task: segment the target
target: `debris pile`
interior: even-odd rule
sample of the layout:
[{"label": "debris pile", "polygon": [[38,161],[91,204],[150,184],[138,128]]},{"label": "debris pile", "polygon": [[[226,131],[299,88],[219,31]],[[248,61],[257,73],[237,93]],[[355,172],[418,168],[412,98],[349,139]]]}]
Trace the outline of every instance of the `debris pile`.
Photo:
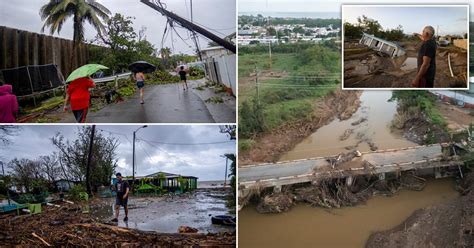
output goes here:
[{"label": "debris pile", "polygon": [[87,214],[82,214],[80,206],[66,206],[64,205],[59,208],[52,206],[44,206],[43,213],[31,215],[26,215],[16,216],[12,214],[0,216],[0,225],[2,228],[0,231],[0,244],[7,246],[52,246],[56,247],[79,246],[91,247],[94,246],[118,246],[139,247],[149,246],[168,247],[190,247],[201,246],[224,247],[232,247],[236,245],[235,233],[203,234],[170,234],[140,231],[97,222]]},{"label": "debris pile", "polygon": [[352,182],[349,186],[344,179],[332,179],[314,182],[310,184],[302,184],[284,187],[282,191],[277,193],[273,192],[269,193],[266,191],[262,192],[260,198],[256,199],[258,201],[257,210],[260,213],[279,213],[289,211],[295,204],[302,203],[308,204],[314,207],[333,208],[339,208],[347,206],[354,206],[364,203],[373,195],[385,195],[390,196],[402,189],[415,190],[419,191],[424,188],[426,180],[409,173],[402,173],[400,177],[382,180],[375,176],[368,176],[364,175],[358,176],[354,176]]}]

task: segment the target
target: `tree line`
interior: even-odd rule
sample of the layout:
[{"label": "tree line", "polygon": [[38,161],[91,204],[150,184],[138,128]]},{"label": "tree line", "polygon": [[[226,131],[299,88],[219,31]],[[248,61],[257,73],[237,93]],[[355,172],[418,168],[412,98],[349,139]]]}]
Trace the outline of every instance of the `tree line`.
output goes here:
[{"label": "tree line", "polygon": [[358,23],[354,24],[347,22],[344,23],[344,37],[347,39],[360,39],[363,33],[371,34],[377,37],[392,41],[400,41],[405,40],[406,36],[401,25],[393,29],[388,29],[384,30],[381,25],[378,21],[364,15],[357,18],[357,22]]}]

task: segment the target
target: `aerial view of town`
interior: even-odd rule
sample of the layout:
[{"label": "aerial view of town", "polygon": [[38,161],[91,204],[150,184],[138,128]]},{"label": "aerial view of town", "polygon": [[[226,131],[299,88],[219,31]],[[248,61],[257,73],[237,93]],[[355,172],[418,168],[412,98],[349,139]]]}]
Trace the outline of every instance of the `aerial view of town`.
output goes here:
[{"label": "aerial view of town", "polygon": [[287,43],[308,42],[317,43],[322,41],[331,40],[340,41],[340,19],[321,19],[285,17],[264,17],[261,13],[256,16],[250,15],[240,15],[238,21],[239,22],[238,29],[238,43],[242,46],[257,44],[280,43]]}]

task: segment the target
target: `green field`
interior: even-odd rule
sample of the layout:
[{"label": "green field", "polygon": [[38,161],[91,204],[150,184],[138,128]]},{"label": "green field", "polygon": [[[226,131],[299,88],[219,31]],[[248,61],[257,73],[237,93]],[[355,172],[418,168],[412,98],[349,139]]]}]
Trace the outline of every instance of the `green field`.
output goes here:
[{"label": "green field", "polygon": [[[307,118],[313,112],[315,100],[335,90],[340,84],[340,55],[337,49],[320,45],[307,46],[294,53],[286,44],[284,48],[292,52],[280,52],[272,53],[271,68],[269,54],[257,46],[254,53],[247,47],[245,53],[239,53],[239,134],[242,139],[240,149],[250,149],[253,142],[250,138],[259,133],[270,131],[288,122]],[[255,79],[255,67],[259,72],[259,94],[257,99]]]}]

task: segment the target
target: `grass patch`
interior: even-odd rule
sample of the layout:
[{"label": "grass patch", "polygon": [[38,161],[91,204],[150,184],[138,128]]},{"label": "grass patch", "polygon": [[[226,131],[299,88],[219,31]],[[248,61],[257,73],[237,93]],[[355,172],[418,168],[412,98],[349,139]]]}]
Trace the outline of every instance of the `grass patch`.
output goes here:
[{"label": "grass patch", "polygon": [[[340,84],[340,75],[341,71],[340,52],[336,47],[316,44],[308,44],[304,45],[288,45],[275,47],[272,54],[271,69],[274,75],[280,72],[279,77],[269,79],[267,72],[259,81],[259,100],[256,99],[256,91],[253,85],[247,85],[243,93],[240,87],[238,93],[246,96],[239,100],[239,134],[241,138],[249,138],[258,133],[270,131],[286,123],[305,118],[314,111],[314,100],[333,92]],[[254,75],[256,65],[259,71],[269,72],[270,62],[268,50],[260,46],[246,49],[244,53],[239,53],[239,76],[245,77]]]},{"label": "grass patch", "polygon": [[255,143],[256,142],[252,139],[239,139],[238,143],[238,147],[240,151],[246,151],[251,149]]},{"label": "grass patch", "polygon": [[313,107],[312,103],[310,99],[300,99],[296,100],[292,100],[278,103],[269,105],[263,110],[263,113],[265,121],[265,128],[268,130],[275,128],[287,122],[305,118],[313,112]]}]

